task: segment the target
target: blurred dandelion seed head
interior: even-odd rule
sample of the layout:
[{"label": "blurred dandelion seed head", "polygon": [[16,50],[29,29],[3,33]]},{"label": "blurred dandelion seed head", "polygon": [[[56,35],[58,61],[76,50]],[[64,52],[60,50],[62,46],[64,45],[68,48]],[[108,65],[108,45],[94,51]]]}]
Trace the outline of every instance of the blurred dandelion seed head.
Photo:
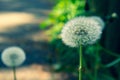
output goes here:
[{"label": "blurred dandelion seed head", "polygon": [[111,16],[114,18],[117,18],[118,16],[119,15],[115,12],[113,12]]},{"label": "blurred dandelion seed head", "polygon": [[80,44],[84,45],[91,44],[95,43],[97,39],[98,40],[100,38],[101,34],[101,25],[97,25],[99,24],[94,20],[88,17],[78,17],[76,18],[75,18],[67,22],[64,26],[61,33],[62,41],[67,45],[71,47],[76,47],[80,46]]},{"label": "blurred dandelion seed head", "polygon": [[2,53],[2,60],[5,65],[9,67],[16,67],[20,65],[24,62],[26,57],[25,58],[25,53],[24,52],[21,48],[17,47],[13,46],[15,47],[10,47],[5,49]]}]

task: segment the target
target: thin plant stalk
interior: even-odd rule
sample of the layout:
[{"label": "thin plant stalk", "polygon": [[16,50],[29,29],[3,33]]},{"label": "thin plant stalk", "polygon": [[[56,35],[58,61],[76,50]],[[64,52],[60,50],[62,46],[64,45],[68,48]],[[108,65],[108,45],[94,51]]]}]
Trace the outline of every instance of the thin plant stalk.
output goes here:
[{"label": "thin plant stalk", "polygon": [[79,54],[80,58],[79,56],[79,80],[82,80],[82,45],[80,45],[80,49]]},{"label": "thin plant stalk", "polygon": [[17,80],[16,75],[16,69],[17,68],[13,67],[13,72],[14,80]]}]

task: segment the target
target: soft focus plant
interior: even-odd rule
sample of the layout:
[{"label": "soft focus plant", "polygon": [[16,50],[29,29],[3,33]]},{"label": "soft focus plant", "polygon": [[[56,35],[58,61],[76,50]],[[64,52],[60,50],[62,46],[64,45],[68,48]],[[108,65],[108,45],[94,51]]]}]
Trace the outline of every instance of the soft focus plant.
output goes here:
[{"label": "soft focus plant", "polygon": [[23,51],[24,50],[18,47],[14,46],[13,47],[9,47],[4,50],[3,50],[1,58],[3,63],[7,66],[12,68],[13,69],[14,79],[15,80],[17,80],[16,75],[16,67],[20,66],[25,60],[26,56],[25,58],[25,52]]}]

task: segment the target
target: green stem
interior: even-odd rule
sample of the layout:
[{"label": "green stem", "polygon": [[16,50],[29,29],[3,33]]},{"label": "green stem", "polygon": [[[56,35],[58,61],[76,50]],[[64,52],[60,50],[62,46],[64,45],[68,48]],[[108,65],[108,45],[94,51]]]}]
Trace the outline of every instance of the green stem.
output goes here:
[{"label": "green stem", "polygon": [[80,56],[79,61],[80,59],[79,64],[79,80],[82,80],[82,45],[80,45]]},{"label": "green stem", "polygon": [[13,69],[14,80],[17,80],[16,75],[16,68],[14,66]]}]

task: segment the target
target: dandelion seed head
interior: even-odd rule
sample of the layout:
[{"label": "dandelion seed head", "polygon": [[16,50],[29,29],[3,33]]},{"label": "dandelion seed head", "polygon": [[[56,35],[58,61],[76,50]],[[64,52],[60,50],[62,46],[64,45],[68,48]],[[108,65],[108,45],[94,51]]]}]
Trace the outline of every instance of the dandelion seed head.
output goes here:
[{"label": "dandelion seed head", "polygon": [[101,26],[99,25],[98,24],[96,21],[92,20],[87,17],[79,17],[75,18],[67,22],[64,26],[61,33],[62,41],[67,45],[71,47],[77,47],[81,45],[79,44],[83,45],[92,44],[96,42],[100,37],[101,33]]},{"label": "dandelion seed head", "polygon": [[9,67],[16,67],[22,64],[24,61],[26,57],[25,58],[25,53],[21,48],[14,46],[12,47],[6,48],[2,53],[2,60],[5,65]]}]

